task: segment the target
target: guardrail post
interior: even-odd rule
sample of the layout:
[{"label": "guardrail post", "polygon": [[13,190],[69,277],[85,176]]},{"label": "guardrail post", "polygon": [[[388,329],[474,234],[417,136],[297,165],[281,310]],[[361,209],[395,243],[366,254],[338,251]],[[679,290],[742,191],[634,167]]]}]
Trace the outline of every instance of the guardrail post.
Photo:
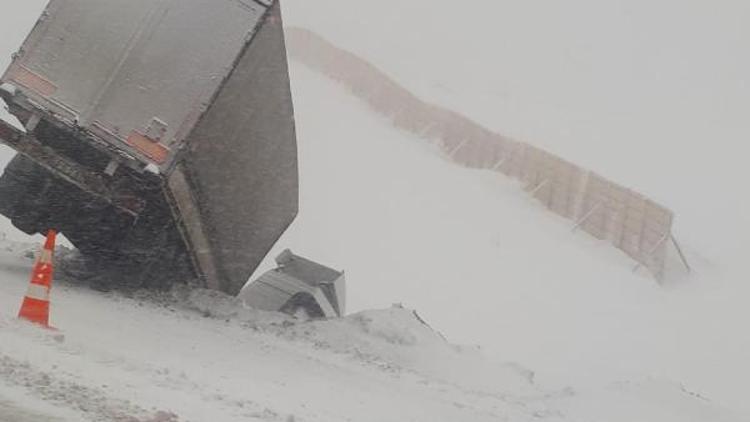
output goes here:
[{"label": "guardrail post", "polygon": [[453,149],[448,153],[449,157],[453,158],[456,153],[462,148],[464,147],[467,142],[468,144],[469,138],[465,139],[460,143]]},{"label": "guardrail post", "polygon": [[642,261],[646,259],[651,257],[661,245],[663,245],[666,240],[672,235],[668,233],[663,236],[647,253],[637,264],[633,269],[633,272],[637,272],[644,264]]},{"label": "guardrail post", "polygon": [[688,273],[692,273],[692,269],[687,260],[681,248],[674,235],[670,235],[671,240],[676,249],[681,260],[688,272]]},{"label": "guardrail post", "polygon": [[538,191],[539,191],[548,184],[549,180],[550,179],[545,179],[537,185],[534,189],[529,192],[529,194],[533,197],[535,196]]},{"label": "guardrail post", "polygon": [[602,203],[596,203],[581,219],[576,222],[572,229],[573,232],[576,232],[580,227],[582,225],[600,208],[601,204]]}]

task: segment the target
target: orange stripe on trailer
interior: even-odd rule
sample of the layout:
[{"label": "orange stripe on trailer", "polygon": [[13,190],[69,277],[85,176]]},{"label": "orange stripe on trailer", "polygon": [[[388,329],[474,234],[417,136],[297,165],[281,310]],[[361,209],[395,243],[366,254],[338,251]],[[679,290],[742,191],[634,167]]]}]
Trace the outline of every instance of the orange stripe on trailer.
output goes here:
[{"label": "orange stripe on trailer", "polygon": [[165,146],[138,132],[134,131],[130,135],[126,140],[127,144],[133,147],[141,153],[155,162],[161,164],[165,162],[169,153],[169,149]]},{"label": "orange stripe on trailer", "polygon": [[56,85],[40,75],[23,66],[16,66],[10,73],[10,79],[22,86],[32,90],[45,97],[49,97],[55,94],[58,89]]}]

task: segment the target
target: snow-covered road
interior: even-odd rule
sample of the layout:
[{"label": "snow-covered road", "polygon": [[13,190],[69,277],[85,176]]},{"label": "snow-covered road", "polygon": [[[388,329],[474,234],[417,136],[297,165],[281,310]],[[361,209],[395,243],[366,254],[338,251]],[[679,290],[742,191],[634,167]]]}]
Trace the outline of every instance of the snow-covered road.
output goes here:
[{"label": "snow-covered road", "polygon": [[73,411],[64,407],[55,405],[31,394],[24,388],[20,388],[7,384],[4,379],[0,379],[0,422],[80,422],[80,415]]},{"label": "snow-covered road", "polygon": [[4,401],[0,398],[0,422],[40,422],[44,421],[49,422],[63,422],[63,420],[53,415],[40,413],[38,411],[29,409],[21,408],[12,403]]},{"label": "snow-covered road", "polygon": [[409,311],[399,308],[328,323],[299,324],[274,314],[262,314],[244,308],[235,301],[209,292],[178,292],[156,298],[151,293],[129,297],[116,293],[104,294],[61,281],[54,287],[52,324],[60,328],[60,332],[41,330],[12,318],[26,287],[31,261],[26,257],[29,246],[4,243],[0,248],[0,333],[0,383],[78,413],[84,420],[163,421],[181,420],[190,421],[220,420],[228,422],[252,419],[275,421],[342,421],[453,420],[494,421],[504,415],[514,415],[519,420],[531,419],[529,404],[512,397],[544,395],[531,383],[526,372],[513,366],[478,364],[473,353],[465,353],[448,345],[439,335],[420,323]]},{"label": "snow-covered road", "polygon": [[607,420],[611,422],[645,420],[660,414],[659,422],[739,422],[743,419],[673,383],[655,380],[616,383],[600,391],[545,387],[537,382],[535,373],[518,365],[494,362],[474,349],[450,345],[411,311],[400,307],[357,314],[337,321],[299,322],[273,313],[262,313],[245,308],[237,300],[212,292],[177,289],[169,293],[137,292],[129,294],[96,292],[66,281],[58,281],[53,289],[53,323],[61,331],[48,331],[14,319],[13,315],[25,291],[31,261],[26,257],[29,245],[0,242],[0,266],[0,408],[13,422],[51,420],[48,415],[66,421],[174,422],[179,421],[349,421],[378,422],[395,421],[568,421]]},{"label": "snow-covered road", "polygon": [[0,307],[3,311],[0,320],[0,383],[76,412],[85,420],[172,421],[240,420],[299,421],[339,421],[456,420],[493,421],[510,414],[517,420],[531,420],[530,405],[544,409],[543,396],[520,367],[477,363],[478,355],[448,346],[439,335],[420,323],[408,310],[398,308],[327,323],[298,324],[274,314],[262,314],[245,309],[233,301],[204,291],[181,297],[179,293],[158,298],[99,293],[59,282],[53,294],[53,324],[62,331],[48,332],[15,320],[12,314],[25,290],[29,262],[18,248],[0,251]]}]

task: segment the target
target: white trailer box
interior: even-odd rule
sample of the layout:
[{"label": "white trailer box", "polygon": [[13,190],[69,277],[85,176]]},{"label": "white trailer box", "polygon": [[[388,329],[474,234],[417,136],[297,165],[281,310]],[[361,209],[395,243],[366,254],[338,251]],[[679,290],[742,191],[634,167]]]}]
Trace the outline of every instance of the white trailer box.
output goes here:
[{"label": "white trailer box", "polygon": [[[3,96],[11,111],[26,125],[27,133],[15,131],[5,123],[0,128],[0,139],[17,149],[31,163],[17,163],[6,171],[6,184],[0,183],[1,212],[32,233],[53,226],[67,235],[82,251],[97,254],[103,247],[110,254],[139,255],[134,261],[151,267],[146,257],[182,261],[177,255],[184,254],[192,273],[207,287],[237,293],[297,213],[297,157],[293,113],[279,1],[263,0],[52,0],[1,79]],[[47,193],[51,184],[62,190],[78,189],[74,201],[30,198],[37,191],[20,192],[18,183],[28,183],[15,169],[44,172]],[[58,210],[56,217],[28,218],[40,206]],[[159,255],[157,248],[172,249],[169,258]],[[85,226],[72,216],[85,217]],[[102,225],[99,232],[91,225]]]}]

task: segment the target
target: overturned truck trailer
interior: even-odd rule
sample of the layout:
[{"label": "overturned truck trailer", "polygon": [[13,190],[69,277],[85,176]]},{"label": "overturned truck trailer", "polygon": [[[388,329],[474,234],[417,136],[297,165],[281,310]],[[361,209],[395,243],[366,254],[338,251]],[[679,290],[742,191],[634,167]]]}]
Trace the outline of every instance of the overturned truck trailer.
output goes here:
[{"label": "overturned truck trailer", "polygon": [[298,212],[297,150],[286,53],[278,0],[139,0],[117,1],[87,0],[52,0],[0,80],[0,94],[25,131],[0,120],[0,140],[18,151],[0,179],[0,212],[26,233],[38,233],[54,228],[61,232],[84,254],[125,274],[128,282],[146,286],[158,286],[189,277],[208,288],[237,293]]}]

